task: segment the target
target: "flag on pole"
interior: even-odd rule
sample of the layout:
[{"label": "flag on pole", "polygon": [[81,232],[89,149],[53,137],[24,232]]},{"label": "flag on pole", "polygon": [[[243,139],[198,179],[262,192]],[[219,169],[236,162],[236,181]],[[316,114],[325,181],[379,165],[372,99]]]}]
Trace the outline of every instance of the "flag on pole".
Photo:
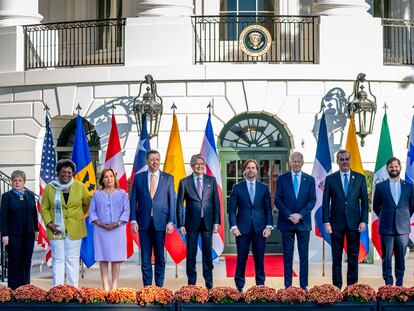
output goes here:
[{"label": "flag on pole", "polygon": [[[365,176],[364,172],[357,141],[353,115],[351,115],[346,144],[346,150],[350,152],[351,156],[350,161],[350,169]],[[360,263],[368,254],[369,252],[369,238],[368,227],[366,230],[360,234],[360,247],[358,259]]]},{"label": "flag on pole", "polygon": [[[393,156],[392,146],[390,134],[387,119],[387,114],[385,113],[383,117],[380,138],[379,142],[375,168],[374,175],[374,187],[378,183],[390,178],[386,168],[386,164],[387,160]],[[380,256],[382,257],[381,244],[379,232],[379,216],[373,210],[372,212],[371,235],[373,244]]]},{"label": "flag on pole", "polygon": [[[186,176],[180,136],[176,114],[173,115],[173,120],[164,166],[163,171],[174,176],[174,188],[176,195],[178,192],[179,181]],[[177,266],[186,257],[186,250],[185,239],[174,225],[173,233],[166,235],[165,243],[165,247]]]},{"label": "flag on pole", "polygon": [[211,114],[209,113],[202,144],[200,154],[205,158],[206,162],[206,175],[212,176],[216,178],[217,186],[219,195],[220,207],[220,215],[221,225],[218,233],[213,234],[213,260],[221,255],[223,251],[224,245],[224,210],[222,188],[220,168],[214,137],[214,134],[211,121]]},{"label": "flag on pole", "polygon": [[[142,127],[138,144],[135,154],[130,180],[130,189],[133,185],[135,175],[148,169],[146,162],[146,153],[151,150],[149,137],[147,129],[146,115],[144,113],[142,116]],[[140,245],[139,240],[138,233],[132,233],[132,237],[134,241],[139,248]]]},{"label": "flag on pole", "polygon": [[49,240],[46,236],[46,227],[41,216],[40,211],[41,201],[44,189],[49,182],[53,180],[57,179],[55,168],[56,168],[56,157],[52,134],[49,123],[49,119],[46,113],[46,127],[45,136],[43,141],[42,154],[40,173],[40,180],[39,199],[37,202],[38,224],[38,237],[37,242],[44,248],[46,252],[46,256],[45,260],[47,265],[51,268],[51,252]]},{"label": "flag on pole", "polygon": [[[76,166],[76,171],[74,175],[74,179],[83,183],[87,188],[91,196],[96,191],[96,181],[95,172],[92,163],[88,143],[83,126],[82,117],[78,114],[76,121],[76,131],[72,154],[72,160]],[[89,212],[85,217],[87,236],[82,239],[80,257],[88,269],[95,263],[94,255],[93,238],[93,224],[89,224]]]},{"label": "flag on pole", "polygon": [[315,160],[312,172],[312,175],[315,179],[316,197],[317,199],[315,205],[312,212],[315,226],[315,235],[322,238],[330,245],[330,236],[324,229],[322,218],[322,207],[323,193],[325,181],[326,176],[331,173],[332,169],[331,160],[331,156],[329,146],[326,123],[324,112],[320,121],[317,145]]},{"label": "flag on pole", "polygon": [[[116,120],[115,116],[116,115],[112,114],[111,125],[111,129],[108,144],[105,160],[104,168],[112,168],[116,175],[117,180],[118,178],[120,188],[128,192],[128,181],[127,181],[122,152],[120,142]],[[128,258],[133,255],[133,234],[130,229],[130,222],[126,226],[127,248],[127,256]]]},{"label": "flag on pole", "polygon": [[[407,155],[406,166],[405,178],[408,183],[414,184],[414,164],[413,166],[414,158],[414,115],[411,124],[411,128],[409,136],[409,142]],[[413,243],[414,243],[414,213],[410,220],[411,228],[410,238]]]},{"label": "flag on pole", "polygon": [[135,154],[130,180],[130,187],[132,187],[135,175],[139,173],[148,169],[146,162],[146,153],[151,150],[149,137],[147,129],[146,115],[144,113],[142,116],[142,127],[139,142]]}]

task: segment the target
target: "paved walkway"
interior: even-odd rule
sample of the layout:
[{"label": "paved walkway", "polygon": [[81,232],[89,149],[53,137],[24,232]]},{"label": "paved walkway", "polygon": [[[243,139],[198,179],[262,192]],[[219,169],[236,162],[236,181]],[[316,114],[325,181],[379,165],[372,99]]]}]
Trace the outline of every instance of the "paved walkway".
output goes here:
[{"label": "paved walkway", "polygon": [[[140,267],[135,255],[134,259],[122,264],[119,285],[121,287],[125,287],[142,288],[142,283]],[[374,264],[360,264],[359,269],[359,282],[368,284],[372,286],[376,289],[384,284],[383,283],[380,260],[376,260]],[[187,279],[185,273],[185,264],[183,261],[177,268],[178,276],[176,278],[176,266],[167,262],[165,283],[164,286],[172,290],[177,290],[182,286],[187,284]],[[331,266],[329,261],[325,267],[325,276],[322,276],[322,263],[318,262],[310,262],[309,281],[309,286],[320,285],[326,283],[331,283]],[[49,289],[52,283],[51,270],[45,265],[36,264],[34,259],[35,264],[33,268],[31,279],[32,284],[36,285],[45,289]],[[214,286],[228,286],[235,287],[233,278],[226,278],[224,257],[215,263],[214,276]],[[95,264],[94,266],[86,270],[83,278],[80,279],[80,286],[97,287],[101,287],[99,264]],[[414,253],[410,253],[406,260],[406,268],[404,285],[408,287],[414,286]],[[268,277],[265,284],[278,289],[283,287],[283,277]],[[204,285],[201,269],[201,263],[197,263],[198,275],[198,285]],[[247,278],[245,289],[254,285],[254,278]],[[293,285],[299,286],[299,277],[293,278]],[[294,271],[299,272],[298,262],[294,262]],[[346,278],[346,265],[344,262],[343,269],[343,277]],[[34,257],[43,255],[39,253]]]}]

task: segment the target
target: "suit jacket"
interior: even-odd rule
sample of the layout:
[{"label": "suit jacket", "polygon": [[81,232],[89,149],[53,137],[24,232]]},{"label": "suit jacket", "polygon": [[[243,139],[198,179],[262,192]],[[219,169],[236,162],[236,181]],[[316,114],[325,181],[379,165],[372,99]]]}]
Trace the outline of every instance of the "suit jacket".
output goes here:
[{"label": "suit jacket", "polygon": [[[295,196],[291,171],[278,176],[276,187],[275,204],[279,211],[277,226],[279,230],[288,230],[311,231],[311,211],[315,205],[316,199],[315,181],[313,177],[303,172],[302,173],[298,195],[298,197]],[[294,224],[288,219],[292,213],[298,213],[302,215],[302,219],[296,224]]]},{"label": "suit jacket", "polygon": [[136,175],[133,184],[130,195],[130,221],[137,221],[140,230],[145,231],[149,229],[151,217],[151,209],[153,209],[153,216],[154,226],[156,231],[165,231],[167,223],[170,222],[175,223],[175,201],[174,180],[173,176],[167,173],[160,171],[158,186],[153,199],[151,199],[148,183],[148,176],[149,172],[145,171]]},{"label": "suit jacket", "polygon": [[271,202],[269,189],[267,185],[256,180],[255,197],[252,205],[249,195],[248,186],[246,180],[244,180],[232,186],[234,187],[230,195],[228,208],[230,228],[236,225],[242,235],[250,233],[252,224],[256,234],[261,234],[266,226],[273,226],[273,220]]},{"label": "suit jacket", "polygon": [[[24,195],[24,201],[25,205],[23,210],[17,208],[15,202],[21,199],[11,190],[3,194],[1,199],[0,220],[0,229],[2,236],[7,236],[11,234],[15,235],[32,234],[38,231],[38,219],[35,196],[33,192],[26,189]],[[27,218],[27,222],[22,221],[23,218]]]},{"label": "suit jacket", "polygon": [[401,195],[397,205],[395,203],[391,193],[389,179],[377,184],[375,188],[373,206],[374,211],[379,217],[379,234],[407,234],[411,232],[410,222],[410,218],[414,211],[414,191],[412,185],[401,179]]},{"label": "suit jacket", "polygon": [[[69,196],[68,201],[66,204],[62,192],[61,198],[63,218],[66,232],[71,240],[77,240],[86,236],[87,234],[86,230],[85,217],[88,211],[90,202],[90,197],[89,192],[85,185],[79,181],[75,180],[69,189]],[[42,218],[45,225],[49,224],[50,222],[54,222],[54,204],[56,191],[49,183],[45,188],[42,196],[41,211]],[[56,238],[50,228],[47,228],[47,239],[54,240]]]},{"label": "suit jacket", "polygon": [[346,229],[357,230],[361,222],[368,223],[368,199],[366,181],[365,176],[354,171],[350,170],[348,193],[345,195],[342,184],[340,172],[338,171],[327,176],[325,180],[325,184],[323,194],[323,223],[330,223],[333,230],[337,229],[338,230]]},{"label": "suit jacket", "polygon": [[[216,179],[215,177],[210,176],[203,174],[203,189],[202,198],[199,197],[196,188],[193,173],[180,181],[179,186],[177,200],[177,225],[179,228],[184,226],[187,231],[198,231],[201,221],[201,209],[203,209],[205,226],[208,231],[212,231],[214,224],[220,224],[220,205]],[[184,215],[184,208],[183,204],[185,200],[186,205],[185,212],[185,218]]]}]

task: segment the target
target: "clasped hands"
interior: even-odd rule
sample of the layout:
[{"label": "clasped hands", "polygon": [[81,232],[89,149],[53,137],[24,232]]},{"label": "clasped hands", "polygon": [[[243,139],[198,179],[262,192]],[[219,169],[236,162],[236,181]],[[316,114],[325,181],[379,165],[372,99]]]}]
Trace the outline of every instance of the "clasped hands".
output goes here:
[{"label": "clasped hands", "polygon": [[[272,229],[270,227],[266,227],[263,231],[262,233],[265,238],[269,237],[271,234]],[[234,236],[237,237],[241,235],[241,233],[238,228],[234,228],[231,230]]]},{"label": "clasped hands", "polygon": [[299,222],[302,218],[301,214],[297,213],[293,213],[293,215],[292,213],[288,219],[289,220],[294,224],[300,223]]},{"label": "clasped hands", "polygon": [[119,222],[115,222],[107,224],[103,223],[101,223],[98,221],[94,221],[93,223],[99,227],[107,231],[110,231],[120,226]]},{"label": "clasped hands", "polygon": [[[332,226],[331,227],[330,223],[326,223],[325,225],[324,223],[324,227],[325,231],[329,234],[332,234],[333,233]],[[366,229],[366,223],[362,222],[359,224],[358,231],[360,232],[364,232]]]}]

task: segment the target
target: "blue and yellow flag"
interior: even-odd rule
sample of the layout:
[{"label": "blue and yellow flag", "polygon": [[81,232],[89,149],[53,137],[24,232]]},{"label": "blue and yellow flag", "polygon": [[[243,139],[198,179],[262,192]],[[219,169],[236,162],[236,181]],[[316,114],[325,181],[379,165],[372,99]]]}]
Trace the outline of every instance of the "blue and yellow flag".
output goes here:
[{"label": "blue and yellow flag", "polygon": [[[89,191],[89,194],[92,195],[96,189],[96,181],[95,172],[92,163],[88,143],[82,123],[82,118],[78,114],[76,121],[76,131],[72,154],[72,160],[76,166],[76,173],[75,171],[74,179],[83,183]],[[92,266],[95,262],[94,256],[93,235],[93,225],[89,223],[89,212],[85,219],[87,231],[87,236],[82,240],[80,256],[81,259],[88,268]]]}]

